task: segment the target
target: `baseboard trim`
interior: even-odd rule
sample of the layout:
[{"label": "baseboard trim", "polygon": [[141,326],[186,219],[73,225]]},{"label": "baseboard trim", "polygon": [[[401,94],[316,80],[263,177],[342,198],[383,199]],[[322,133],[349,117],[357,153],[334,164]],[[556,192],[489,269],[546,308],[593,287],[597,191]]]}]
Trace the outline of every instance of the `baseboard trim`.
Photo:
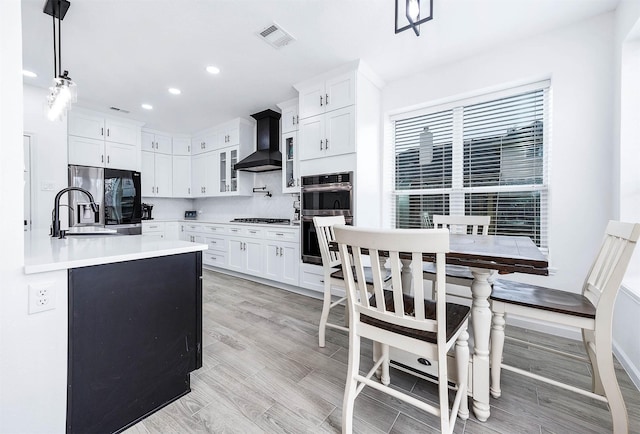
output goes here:
[{"label": "baseboard trim", "polygon": [[623,351],[621,346],[617,345],[616,341],[614,339],[613,344],[613,350],[614,354],[629,376],[631,380],[640,392],[640,370],[633,364],[633,360]]}]

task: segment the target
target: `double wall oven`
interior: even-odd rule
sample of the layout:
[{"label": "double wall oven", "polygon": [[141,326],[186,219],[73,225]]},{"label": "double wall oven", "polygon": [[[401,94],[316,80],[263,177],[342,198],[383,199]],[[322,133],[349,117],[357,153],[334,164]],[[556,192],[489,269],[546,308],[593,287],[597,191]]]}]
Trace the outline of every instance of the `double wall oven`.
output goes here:
[{"label": "double wall oven", "polygon": [[301,199],[301,232],[302,262],[316,264],[322,264],[322,260],[313,219],[316,216],[344,216],[347,224],[353,224],[353,172],[307,176],[302,176]]}]

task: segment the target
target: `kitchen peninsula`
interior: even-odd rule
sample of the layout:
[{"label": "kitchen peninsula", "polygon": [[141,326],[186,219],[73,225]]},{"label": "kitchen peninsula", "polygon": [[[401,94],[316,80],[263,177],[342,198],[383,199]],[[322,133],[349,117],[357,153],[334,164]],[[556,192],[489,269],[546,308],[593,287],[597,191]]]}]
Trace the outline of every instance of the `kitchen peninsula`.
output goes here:
[{"label": "kitchen peninsula", "polygon": [[29,279],[29,313],[55,328],[56,358],[46,362],[65,368],[64,384],[60,376],[56,389],[51,391],[61,401],[62,423],[55,431],[78,432],[115,432],[127,427],[190,391],[189,373],[202,366],[202,251],[207,250],[207,245],[187,242],[151,239],[140,236],[70,236],[64,239],[52,238],[41,233],[25,234],[25,274]]}]

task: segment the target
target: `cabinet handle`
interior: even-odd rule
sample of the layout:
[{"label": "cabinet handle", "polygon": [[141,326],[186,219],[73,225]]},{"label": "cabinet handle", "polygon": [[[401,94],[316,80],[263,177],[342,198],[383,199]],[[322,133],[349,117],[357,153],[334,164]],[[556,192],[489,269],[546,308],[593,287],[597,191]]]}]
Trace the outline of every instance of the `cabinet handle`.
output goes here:
[{"label": "cabinet handle", "polygon": [[159,187],[156,187],[156,193],[159,193]]},{"label": "cabinet handle", "polygon": [[104,136],[104,128],[101,128],[101,136]]},{"label": "cabinet handle", "polygon": [[191,194],[190,189],[190,187],[188,187],[188,194]]},{"label": "cabinet handle", "polygon": [[254,230],[250,230],[249,232],[253,234],[256,234],[258,232]]},{"label": "cabinet handle", "polygon": [[329,95],[327,94],[325,94],[325,105],[328,105],[329,103]]},{"label": "cabinet handle", "polygon": [[325,150],[329,149],[329,140],[327,139],[325,139]]},{"label": "cabinet handle", "polygon": [[321,138],[320,143],[320,150],[323,150],[323,141]]},{"label": "cabinet handle", "polygon": [[156,187],[152,186],[152,193],[155,193],[155,188]]},{"label": "cabinet handle", "polygon": [[190,147],[190,145],[188,145],[187,150],[189,152],[191,152]]},{"label": "cabinet handle", "polygon": [[109,165],[110,161],[110,156],[107,156],[107,162]]},{"label": "cabinet handle", "polygon": [[110,130],[111,129],[107,128],[107,137],[111,136],[110,135]]},{"label": "cabinet handle", "polygon": [[323,106],[323,98],[324,97],[320,96],[320,106]]},{"label": "cabinet handle", "polygon": [[278,248],[279,247],[275,246],[275,255],[278,256]]},{"label": "cabinet handle", "polygon": [[296,117],[296,119],[295,123],[298,124],[299,124],[299,115],[296,115],[295,119]]},{"label": "cabinet handle", "polygon": [[282,233],[276,233],[276,236],[284,236],[284,234]]},{"label": "cabinet handle", "polygon": [[101,155],[101,163],[104,163],[104,155]]},{"label": "cabinet handle", "polygon": [[284,248],[280,247],[280,256],[283,256],[283,249]]}]

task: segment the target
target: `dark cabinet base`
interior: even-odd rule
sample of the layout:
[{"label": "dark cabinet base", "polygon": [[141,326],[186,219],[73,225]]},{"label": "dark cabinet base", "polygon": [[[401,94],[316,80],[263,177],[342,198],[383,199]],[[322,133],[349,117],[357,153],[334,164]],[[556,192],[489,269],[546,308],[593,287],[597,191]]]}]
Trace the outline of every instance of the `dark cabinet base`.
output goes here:
[{"label": "dark cabinet base", "polygon": [[108,433],[121,431],[190,391],[189,373],[202,365],[202,275],[201,252],[191,253],[73,269],[69,271],[69,329],[67,419],[67,433]]}]

